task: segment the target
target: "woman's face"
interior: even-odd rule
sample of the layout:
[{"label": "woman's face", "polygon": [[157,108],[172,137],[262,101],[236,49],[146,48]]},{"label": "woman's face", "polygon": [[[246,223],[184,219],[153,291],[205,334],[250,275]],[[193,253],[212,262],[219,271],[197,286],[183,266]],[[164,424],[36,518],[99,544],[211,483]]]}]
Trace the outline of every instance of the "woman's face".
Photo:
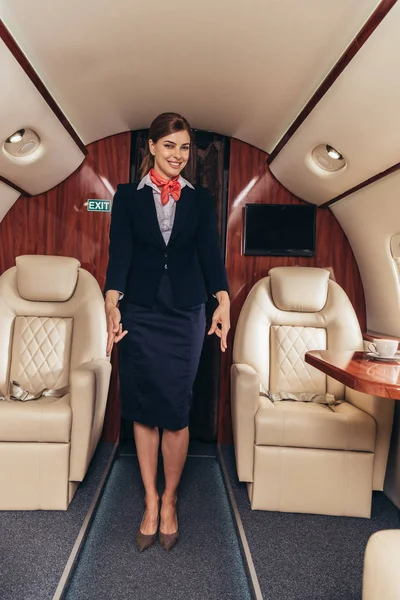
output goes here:
[{"label": "woman's face", "polygon": [[149,139],[150,152],[154,155],[154,168],[160,175],[168,179],[175,177],[180,173],[188,162],[190,147],[190,137],[188,131],[179,131],[159,139],[156,143]]}]

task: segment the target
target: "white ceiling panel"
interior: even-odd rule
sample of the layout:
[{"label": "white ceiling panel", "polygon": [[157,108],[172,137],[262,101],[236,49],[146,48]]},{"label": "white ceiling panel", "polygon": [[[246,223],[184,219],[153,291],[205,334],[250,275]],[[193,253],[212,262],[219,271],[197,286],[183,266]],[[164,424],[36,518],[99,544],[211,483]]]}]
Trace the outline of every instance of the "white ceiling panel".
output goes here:
[{"label": "white ceiling panel", "polygon": [[[400,161],[400,80],[398,74],[400,70],[400,1],[391,10],[333,85],[271,164],[271,170],[281,183],[300,198],[319,204],[331,199],[386,169]],[[311,150],[320,143],[329,144],[339,150],[347,161],[346,169],[333,173],[327,173],[309,168],[309,157]]]},{"label": "white ceiling panel", "polygon": [[[32,195],[38,194],[53,187],[62,181],[77,168],[85,157],[74,141],[69,135],[15,59],[4,43],[0,41],[0,174],[4,177]],[[12,133],[22,128],[30,128],[37,132],[41,140],[41,144],[37,152],[22,158],[11,157],[4,149],[3,143]]]},{"label": "white ceiling panel", "polygon": [[378,4],[377,0],[322,2],[318,0],[249,0],[245,2],[226,0],[177,1],[169,3],[158,0],[71,0],[64,2],[49,0],[0,0],[2,18],[40,76],[85,143],[125,130],[145,128],[159,112],[171,110],[184,113],[195,128],[210,130],[241,139],[267,151],[271,150]]},{"label": "white ceiling panel", "polygon": [[400,323],[399,319],[400,305],[400,282],[398,269],[391,256],[390,247],[390,240],[393,235],[400,233],[400,216],[399,203],[400,181],[400,171],[397,172],[374,183],[332,205],[332,211],[340,223],[352,247],[359,268],[365,294],[367,314],[367,327],[371,330],[397,336],[400,336]]}]

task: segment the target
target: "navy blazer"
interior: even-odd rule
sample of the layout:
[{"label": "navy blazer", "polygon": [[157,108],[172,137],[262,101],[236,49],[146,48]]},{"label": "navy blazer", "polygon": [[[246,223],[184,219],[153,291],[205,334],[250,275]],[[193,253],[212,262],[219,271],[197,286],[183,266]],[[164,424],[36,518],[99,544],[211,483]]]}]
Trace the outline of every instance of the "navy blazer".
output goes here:
[{"label": "navy blazer", "polygon": [[137,190],[137,184],[119,184],[113,201],[111,217],[109,253],[105,290],[117,290],[124,293],[123,301],[151,307],[155,300],[162,273],[167,267],[176,308],[200,304],[206,301],[208,296],[222,290],[229,291],[225,267],[222,259],[212,198],[207,190],[198,186],[194,190],[186,186],[182,188],[180,198],[177,203],[174,222],[169,241],[166,245],[158,223],[152,187],[145,185],[141,190]]}]

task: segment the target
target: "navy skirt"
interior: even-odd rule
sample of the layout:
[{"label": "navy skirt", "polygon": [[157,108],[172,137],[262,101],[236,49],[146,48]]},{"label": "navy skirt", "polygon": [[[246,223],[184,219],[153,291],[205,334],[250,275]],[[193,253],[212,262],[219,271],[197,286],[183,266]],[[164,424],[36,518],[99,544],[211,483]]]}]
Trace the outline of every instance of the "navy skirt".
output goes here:
[{"label": "navy skirt", "polygon": [[162,276],[154,306],[150,308],[128,303],[122,309],[122,326],[129,332],[118,344],[119,372],[123,418],[151,426],[172,430],[184,429],[188,424],[193,383],[197,372],[205,333],[205,304],[184,308],[175,308],[168,274],[166,270]]}]

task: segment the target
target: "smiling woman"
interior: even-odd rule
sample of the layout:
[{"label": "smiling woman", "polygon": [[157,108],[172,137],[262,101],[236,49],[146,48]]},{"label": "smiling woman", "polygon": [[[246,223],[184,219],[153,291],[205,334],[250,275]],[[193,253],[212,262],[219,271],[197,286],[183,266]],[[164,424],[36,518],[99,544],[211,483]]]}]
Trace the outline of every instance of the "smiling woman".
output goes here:
[{"label": "smiling woman", "polygon": [[161,114],[152,122],[149,133],[149,141],[140,169],[140,176],[144,177],[154,166],[157,162],[157,172],[163,177],[170,179],[178,175],[186,165],[189,157],[190,146],[192,139],[192,132],[188,121],[180,115],[166,112]]},{"label": "smiling woman", "polygon": [[[193,384],[198,367],[205,333],[205,304],[208,295],[214,294],[219,304],[214,313],[209,334],[215,333],[220,339],[221,350],[225,352],[227,335],[230,325],[230,307],[226,274],[221,254],[212,200],[207,191],[199,186],[194,187],[180,174],[188,162],[192,135],[188,121],[176,113],[163,113],[153,121],[140,171],[141,183],[119,186],[113,202],[110,236],[110,251],[106,282],[106,308],[108,327],[108,353],[115,342],[119,344],[119,371],[121,387],[122,417],[134,422],[134,435],[145,492],[146,509],[137,537],[137,546],[141,552],[154,543],[160,519],[160,544],[169,551],[178,541],[178,525],[176,513],[177,490],[187,453],[189,411]],[[156,481],[159,438],[159,428],[163,428],[162,449],[166,485],[160,510]]]}]

